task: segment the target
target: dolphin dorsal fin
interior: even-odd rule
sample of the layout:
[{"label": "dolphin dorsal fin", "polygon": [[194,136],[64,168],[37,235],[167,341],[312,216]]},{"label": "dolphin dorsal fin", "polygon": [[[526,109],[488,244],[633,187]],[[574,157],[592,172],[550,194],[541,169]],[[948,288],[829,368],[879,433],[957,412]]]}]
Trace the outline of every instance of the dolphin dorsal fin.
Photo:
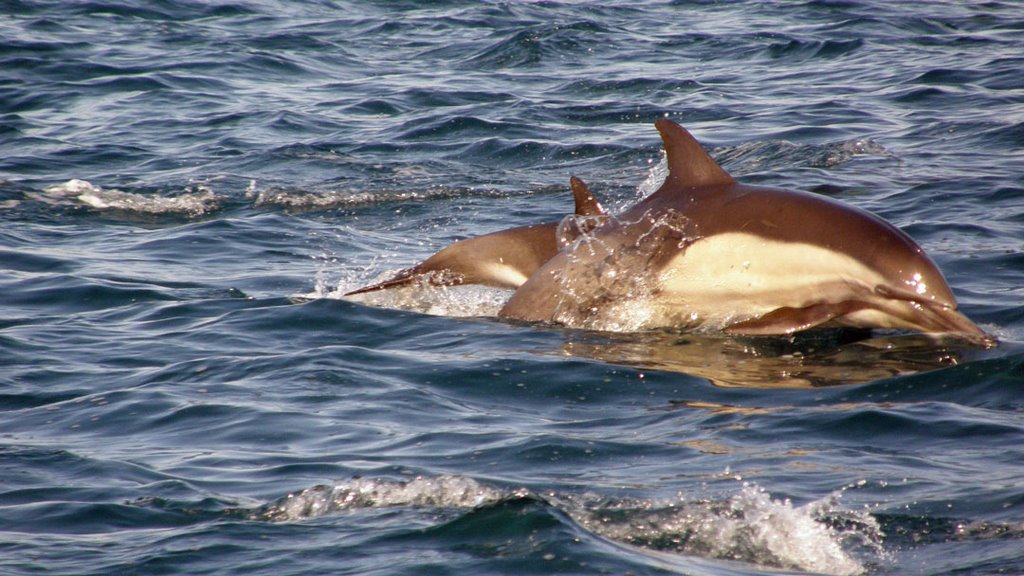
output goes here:
[{"label": "dolphin dorsal fin", "polygon": [[600,216],[606,214],[603,208],[599,202],[594,196],[587,185],[579,177],[573,176],[569,180],[574,197],[575,205],[575,214],[581,216]]},{"label": "dolphin dorsal fin", "polygon": [[654,123],[662,138],[667,158],[670,179],[674,179],[678,185],[686,187],[700,187],[716,185],[726,185],[734,183],[734,179],[707,154],[701,145],[688,131],[678,124],[665,118],[661,118]]}]

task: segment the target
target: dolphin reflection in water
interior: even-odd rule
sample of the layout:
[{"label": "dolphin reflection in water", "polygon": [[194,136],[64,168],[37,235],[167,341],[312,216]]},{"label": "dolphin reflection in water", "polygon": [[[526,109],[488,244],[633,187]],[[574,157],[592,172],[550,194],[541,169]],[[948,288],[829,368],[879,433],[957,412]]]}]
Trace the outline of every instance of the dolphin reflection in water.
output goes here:
[{"label": "dolphin reflection in water", "polygon": [[558,324],[576,328],[628,332],[655,329],[713,332],[744,336],[792,334],[814,328],[892,329],[954,336],[973,345],[990,348],[997,342],[957,310],[956,298],[936,265],[909,236],[872,213],[817,194],[739,184],[705,152],[689,132],[666,118],[655,123],[662,138],[669,172],[659,189],[619,215],[607,215],[580,179],[571,179],[577,210],[559,222],[516,228],[458,242],[390,279],[349,293],[356,294],[420,283],[447,285],[475,283],[516,289],[497,315],[507,319]]}]

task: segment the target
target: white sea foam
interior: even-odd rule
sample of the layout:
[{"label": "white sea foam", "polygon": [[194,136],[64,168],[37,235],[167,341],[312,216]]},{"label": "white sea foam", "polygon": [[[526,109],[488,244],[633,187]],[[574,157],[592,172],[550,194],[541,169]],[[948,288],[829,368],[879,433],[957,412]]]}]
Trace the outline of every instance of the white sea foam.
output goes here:
[{"label": "white sea foam", "polygon": [[[369,204],[379,201],[378,195],[371,192],[346,192],[342,191],[308,192],[280,189],[257,190],[251,187],[247,192],[247,196],[253,199],[253,207],[277,207],[294,210],[311,210]],[[415,199],[414,195],[410,193],[407,199]]]},{"label": "white sea foam", "polygon": [[317,517],[352,509],[404,506],[470,508],[489,503],[494,503],[509,496],[508,492],[482,485],[470,478],[459,476],[420,477],[407,481],[396,481],[365,478],[359,478],[333,485],[320,485],[290,494],[260,509],[254,516],[260,519],[279,521],[291,521]]},{"label": "white sea foam", "polygon": [[277,207],[289,210],[321,210],[335,208],[347,208],[385,203],[420,202],[451,198],[476,197],[497,197],[503,195],[497,191],[444,186],[438,185],[425,188],[406,190],[353,190],[343,189],[305,190],[276,187],[260,188],[253,184],[246,189],[246,197],[252,201],[254,207]]},{"label": "white sea foam", "polygon": [[[589,530],[611,539],[657,550],[746,562],[769,567],[839,575],[863,574],[865,567],[848,548],[865,548],[874,555],[881,555],[881,531],[876,521],[866,512],[855,512],[839,508],[835,496],[802,506],[795,506],[788,500],[774,499],[760,487],[745,483],[739,493],[724,501],[706,501],[690,502],[683,498],[665,502],[641,501],[614,502],[597,507],[582,506],[570,511],[578,522]],[[829,525],[829,520],[836,516],[856,517],[856,522],[847,522],[852,528],[840,530]]]},{"label": "white sea foam", "polygon": [[66,199],[72,199],[95,210],[133,213],[141,215],[186,215],[192,217],[202,216],[218,209],[225,198],[216,194],[208,187],[204,185],[191,186],[179,194],[170,196],[157,196],[126,192],[116,189],[106,189],[81,179],[71,179],[66,182],[46,188],[42,199],[50,203],[59,203]]},{"label": "white sea foam", "polygon": [[[681,496],[666,501],[633,499],[611,500],[599,495],[554,494],[534,495],[565,512],[580,525],[596,535],[643,549],[715,559],[745,562],[759,566],[845,576],[859,574],[867,570],[857,554],[884,557],[880,526],[868,512],[846,510],[838,504],[839,493],[799,507],[786,500],[775,499],[759,486],[744,483],[736,494],[725,500],[690,501]],[[274,521],[297,521],[361,508],[402,507],[472,508],[530,495],[526,489],[498,489],[461,476],[445,475],[433,477],[420,476],[407,481],[361,478],[330,485],[319,485],[281,498],[255,511],[253,518]]]}]

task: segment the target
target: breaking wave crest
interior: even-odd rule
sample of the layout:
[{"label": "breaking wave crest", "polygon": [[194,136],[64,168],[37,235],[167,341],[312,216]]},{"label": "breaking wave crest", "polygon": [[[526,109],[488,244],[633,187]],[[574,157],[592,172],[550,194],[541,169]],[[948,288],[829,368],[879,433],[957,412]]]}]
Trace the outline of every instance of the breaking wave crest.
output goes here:
[{"label": "breaking wave crest", "polygon": [[831,574],[860,574],[866,569],[859,555],[877,559],[884,556],[881,528],[869,513],[844,510],[839,506],[837,495],[802,506],[795,506],[788,500],[775,499],[759,486],[745,483],[737,494],[721,501],[705,500],[691,502],[682,497],[670,501],[656,502],[640,500],[612,501],[596,506],[581,506],[572,513],[575,520],[588,530],[607,538],[646,549],[718,559],[740,561],[768,567]]},{"label": "breaking wave crest", "polygon": [[768,568],[808,571],[825,574],[848,575],[864,573],[867,564],[884,560],[881,527],[868,512],[844,509],[839,503],[841,492],[802,506],[774,498],[756,485],[743,483],[737,493],[723,500],[689,500],[682,495],[667,500],[613,499],[593,494],[534,493],[524,488],[505,489],[489,486],[464,476],[446,475],[431,477],[420,476],[406,481],[358,478],[331,485],[320,485],[287,495],[252,512],[252,519],[277,522],[298,521],[364,508],[415,507],[469,509],[465,516],[512,500],[531,499],[568,515],[576,524],[596,536],[649,551],[749,563]]},{"label": "breaking wave crest", "polygon": [[467,477],[455,476],[439,476],[431,478],[420,477],[404,482],[376,479],[359,478],[333,485],[318,485],[286,496],[260,509],[252,515],[256,519],[275,521],[291,521],[317,517],[358,508],[374,508],[400,506],[468,508],[495,503],[515,494],[482,485]]}]

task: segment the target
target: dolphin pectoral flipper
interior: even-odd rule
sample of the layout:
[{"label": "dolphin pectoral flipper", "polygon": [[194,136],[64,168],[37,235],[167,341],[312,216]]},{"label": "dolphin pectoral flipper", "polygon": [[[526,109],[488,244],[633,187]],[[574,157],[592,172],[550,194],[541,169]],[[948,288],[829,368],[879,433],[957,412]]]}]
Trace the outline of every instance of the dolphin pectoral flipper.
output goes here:
[{"label": "dolphin pectoral flipper", "polygon": [[758,317],[733,323],[724,328],[725,333],[733,335],[770,335],[789,334],[823,325],[830,321],[855,311],[868,307],[866,303],[855,301],[845,301],[837,303],[820,302],[799,308],[793,307],[781,307]]}]

